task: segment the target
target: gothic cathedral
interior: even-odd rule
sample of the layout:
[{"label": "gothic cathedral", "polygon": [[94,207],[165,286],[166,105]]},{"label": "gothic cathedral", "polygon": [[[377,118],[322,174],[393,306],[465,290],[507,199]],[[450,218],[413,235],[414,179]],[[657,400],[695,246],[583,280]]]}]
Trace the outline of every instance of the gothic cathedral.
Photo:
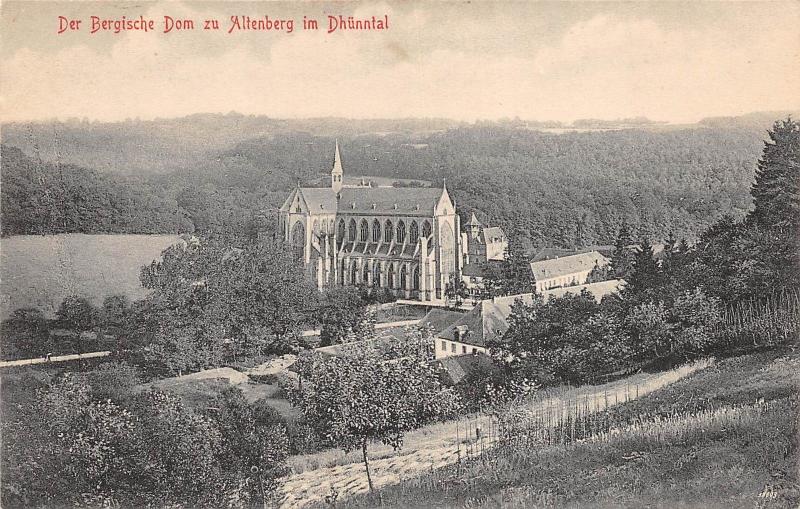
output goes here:
[{"label": "gothic cathedral", "polygon": [[344,185],[344,172],[337,142],[329,187],[315,188],[296,187],[280,209],[278,230],[286,243],[303,262],[319,288],[335,285],[353,285],[387,289],[400,298],[428,301],[443,299],[446,285],[460,273],[459,218],[446,188],[403,188]]}]

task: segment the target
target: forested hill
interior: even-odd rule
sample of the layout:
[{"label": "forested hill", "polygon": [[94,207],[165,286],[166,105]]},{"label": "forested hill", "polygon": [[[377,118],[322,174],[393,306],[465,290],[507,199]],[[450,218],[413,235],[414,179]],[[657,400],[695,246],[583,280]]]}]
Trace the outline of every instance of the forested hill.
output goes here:
[{"label": "forested hill", "polygon": [[[745,117],[712,119],[682,127],[658,125],[627,129],[540,131],[521,121],[466,124],[438,120],[376,121],[341,121],[337,119],[276,121],[260,117],[201,115],[177,120],[112,124],[73,123],[26,126],[16,124],[4,129],[4,143],[21,145],[30,159],[6,148],[3,155],[3,234],[39,233],[44,219],[28,215],[13,223],[7,211],[17,208],[42,185],[29,175],[54,175],[55,168],[69,168],[68,174],[94,182],[89,186],[75,186],[71,195],[79,210],[87,203],[98,205],[93,209],[114,231],[137,232],[161,231],[169,234],[184,228],[213,229],[245,227],[259,209],[274,210],[297,180],[312,181],[330,169],[334,137],[338,137],[347,174],[446,181],[463,215],[475,211],[481,220],[504,226],[510,233],[527,237],[535,244],[570,247],[610,242],[624,220],[642,234],[661,239],[669,233],[691,238],[725,212],[740,217],[750,206],[749,189],[767,128],[781,115],[756,114]],[[119,196],[155,207],[146,224],[120,202]],[[94,212],[65,231],[108,231],[91,225]],[[57,154],[59,164],[32,164],[39,157],[52,161]],[[64,163],[78,163],[90,169],[77,168]],[[135,171],[136,178],[121,176]],[[98,186],[110,189],[98,194]]]},{"label": "forested hill", "polygon": [[106,174],[68,164],[60,165],[32,160],[15,147],[2,146],[2,232],[4,236],[19,234],[78,233],[155,233],[188,231],[193,226],[178,211],[174,198],[168,190],[142,179],[132,179]]}]

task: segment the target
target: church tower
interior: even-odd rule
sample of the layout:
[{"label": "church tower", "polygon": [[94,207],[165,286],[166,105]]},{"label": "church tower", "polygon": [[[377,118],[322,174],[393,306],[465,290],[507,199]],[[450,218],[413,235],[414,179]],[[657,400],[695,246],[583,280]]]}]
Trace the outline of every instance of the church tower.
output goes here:
[{"label": "church tower", "polygon": [[331,187],[334,193],[338,194],[342,188],[343,184],[343,170],[341,162],[340,149],[339,151],[338,139],[336,142],[335,150],[333,167],[331,173]]},{"label": "church tower", "polygon": [[482,225],[477,219],[475,214],[473,212],[469,221],[466,225],[468,232],[470,236],[470,240],[477,239]]}]

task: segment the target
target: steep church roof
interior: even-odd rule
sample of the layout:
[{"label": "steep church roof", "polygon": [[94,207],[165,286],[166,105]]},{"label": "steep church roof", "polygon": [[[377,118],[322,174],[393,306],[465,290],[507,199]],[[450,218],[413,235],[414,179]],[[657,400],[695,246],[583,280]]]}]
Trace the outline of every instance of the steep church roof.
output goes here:
[{"label": "steep church roof", "polygon": [[340,197],[338,209],[340,214],[361,214],[365,215],[380,214],[415,216],[432,216],[439,201],[445,191],[441,188],[387,188],[353,187],[340,190]]},{"label": "steep church roof", "polygon": [[[279,210],[288,212],[299,196],[302,211],[314,214],[390,215],[431,217],[435,214],[437,206],[446,196],[449,203],[452,203],[443,183],[443,188],[387,188],[363,186],[334,188],[330,187],[315,188],[299,187],[295,188]],[[337,141],[335,147],[332,175],[343,175],[340,149]]]},{"label": "steep church roof", "polygon": [[284,203],[280,210],[288,212],[295,198],[299,194],[304,212],[309,212],[312,214],[331,214],[336,212],[337,206],[336,196],[333,190],[329,188],[305,188],[297,187],[290,195]]},{"label": "steep church roof", "polygon": [[470,219],[466,226],[481,226],[481,224],[478,220],[474,212],[471,215]]}]

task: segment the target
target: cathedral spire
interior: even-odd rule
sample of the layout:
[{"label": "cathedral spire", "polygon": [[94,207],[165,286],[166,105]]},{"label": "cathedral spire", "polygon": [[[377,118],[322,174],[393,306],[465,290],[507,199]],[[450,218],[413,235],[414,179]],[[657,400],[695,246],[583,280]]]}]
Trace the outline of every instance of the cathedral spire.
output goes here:
[{"label": "cathedral spire", "polygon": [[340,151],[337,138],[335,146],[334,160],[333,167],[331,173],[331,187],[335,193],[338,193],[341,189],[343,185],[343,168],[341,162],[341,158]]}]

